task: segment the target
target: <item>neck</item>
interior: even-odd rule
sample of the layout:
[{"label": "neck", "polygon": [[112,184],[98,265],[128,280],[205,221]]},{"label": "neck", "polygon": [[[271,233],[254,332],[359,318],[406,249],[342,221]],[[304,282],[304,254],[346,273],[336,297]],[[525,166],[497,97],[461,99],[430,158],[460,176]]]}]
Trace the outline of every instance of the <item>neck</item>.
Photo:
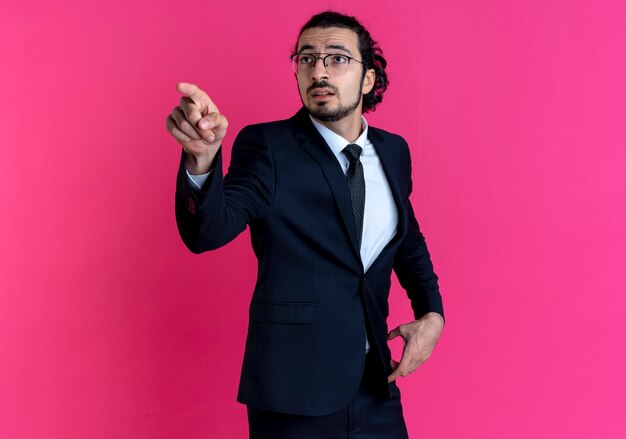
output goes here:
[{"label": "neck", "polygon": [[354,142],[362,134],[362,127],[361,112],[356,110],[348,116],[338,121],[323,121],[316,118],[314,119],[321,124],[350,142]]}]

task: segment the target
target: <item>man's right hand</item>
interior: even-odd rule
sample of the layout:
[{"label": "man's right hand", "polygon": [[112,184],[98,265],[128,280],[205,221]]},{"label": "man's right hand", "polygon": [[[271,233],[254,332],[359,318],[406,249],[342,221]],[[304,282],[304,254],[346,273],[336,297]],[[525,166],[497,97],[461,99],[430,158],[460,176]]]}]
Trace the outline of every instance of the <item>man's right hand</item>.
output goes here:
[{"label": "man's right hand", "polygon": [[227,118],[220,113],[217,107],[205,92],[193,84],[181,82],[176,85],[177,91],[186,95],[181,98],[179,106],[174,108],[166,120],[166,128],[182,147],[186,153],[186,166],[190,174],[203,174],[209,172],[227,130],[228,124]]}]

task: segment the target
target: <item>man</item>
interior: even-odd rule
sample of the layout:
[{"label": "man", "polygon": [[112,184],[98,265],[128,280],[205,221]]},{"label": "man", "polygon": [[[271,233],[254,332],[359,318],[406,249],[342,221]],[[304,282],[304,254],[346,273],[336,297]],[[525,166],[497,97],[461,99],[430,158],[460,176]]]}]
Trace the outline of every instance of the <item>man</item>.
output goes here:
[{"label": "man", "polygon": [[[384,438],[408,438],[395,378],[411,373],[430,356],[443,328],[443,309],[436,276],[409,199],[411,188],[411,166],[408,145],[401,137],[369,126],[361,114],[374,109],[386,88],[385,61],[369,33],[355,18],[329,11],[313,16],[300,32],[291,62],[304,108],[289,120],[246,126],[235,139],[227,175],[222,176],[221,142],[229,124],[206,93],[191,84],[179,83],[177,89],[186,95],[167,119],[167,129],[183,147],[176,189],[176,217],[181,238],[195,254],[227,244],[249,225],[253,249],[258,259],[258,277],[250,306],[250,320],[237,401],[247,404],[250,438]],[[392,268],[410,299],[416,319],[389,332],[386,323]],[[400,363],[392,361],[386,340],[402,335],[405,345]]]}]

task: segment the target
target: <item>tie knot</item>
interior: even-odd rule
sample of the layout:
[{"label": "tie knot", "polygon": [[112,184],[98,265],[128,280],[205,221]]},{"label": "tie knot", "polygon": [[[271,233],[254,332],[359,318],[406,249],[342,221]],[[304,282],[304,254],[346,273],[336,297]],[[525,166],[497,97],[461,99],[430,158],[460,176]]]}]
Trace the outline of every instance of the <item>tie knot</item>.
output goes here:
[{"label": "tie knot", "polygon": [[354,144],[349,144],[341,151],[346,154],[348,158],[351,163],[358,161],[361,153],[362,152],[362,148],[358,145]]}]

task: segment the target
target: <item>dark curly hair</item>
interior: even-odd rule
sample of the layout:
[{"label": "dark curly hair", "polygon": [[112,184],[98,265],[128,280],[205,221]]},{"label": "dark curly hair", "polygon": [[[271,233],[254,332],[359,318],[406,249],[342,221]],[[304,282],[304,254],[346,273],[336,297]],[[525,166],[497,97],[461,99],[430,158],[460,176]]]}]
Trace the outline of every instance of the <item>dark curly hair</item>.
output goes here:
[{"label": "dark curly hair", "polygon": [[297,39],[294,54],[297,52],[297,45],[300,37],[305,30],[313,28],[325,28],[336,27],[348,29],[356,33],[358,37],[359,48],[362,58],[364,68],[363,73],[363,79],[367,69],[375,69],[376,78],[374,86],[370,92],[363,96],[363,105],[362,109],[363,113],[375,110],[377,104],[382,101],[383,95],[389,84],[385,70],[388,63],[382,55],[382,51],[377,42],[373,40],[369,32],[355,17],[346,15],[330,10],[319,13],[313,16],[301,29]]}]

